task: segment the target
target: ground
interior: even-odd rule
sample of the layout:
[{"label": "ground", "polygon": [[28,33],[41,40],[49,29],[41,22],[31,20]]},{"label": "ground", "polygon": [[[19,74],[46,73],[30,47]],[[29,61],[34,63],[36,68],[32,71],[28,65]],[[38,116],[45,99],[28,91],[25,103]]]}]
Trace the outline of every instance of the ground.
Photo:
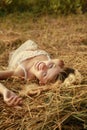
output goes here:
[{"label": "ground", "polygon": [[75,129],[82,130],[86,130],[87,128],[87,72],[87,15],[74,15],[57,17],[49,16],[34,17],[30,17],[28,13],[18,15],[16,14],[12,14],[5,17],[0,18],[0,69],[6,69],[8,64],[9,54],[12,51],[25,41],[29,39],[33,40],[44,49],[49,52],[52,58],[59,58],[64,60],[66,66],[77,69],[81,73],[82,77],[82,81],[80,84],[68,86],[67,87],[63,86],[64,87],[59,86],[58,83],[43,86],[53,86],[51,90],[41,93],[42,94],[37,93],[37,95],[31,96],[27,96],[27,87],[30,91],[34,86],[34,88],[38,86],[37,83],[29,82],[22,81],[18,79],[9,79],[1,81],[5,86],[13,91],[18,94],[22,96],[23,100],[23,103],[21,107],[13,108],[15,107],[9,107],[3,102],[2,95],[0,98],[0,129],[3,130],[77,130]]}]

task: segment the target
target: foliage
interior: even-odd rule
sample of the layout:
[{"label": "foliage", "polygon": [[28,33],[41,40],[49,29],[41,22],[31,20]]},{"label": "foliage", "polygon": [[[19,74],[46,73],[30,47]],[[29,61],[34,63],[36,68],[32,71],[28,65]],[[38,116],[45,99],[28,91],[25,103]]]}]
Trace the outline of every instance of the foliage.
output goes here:
[{"label": "foliage", "polygon": [[63,14],[78,13],[83,13],[81,12],[85,13],[87,10],[87,0],[23,0],[25,1],[21,0],[4,0],[0,1],[0,12],[3,13],[11,13],[16,11],[25,12],[23,11],[28,11],[34,14],[34,13],[36,14],[37,13],[41,14],[44,13],[59,14]]}]

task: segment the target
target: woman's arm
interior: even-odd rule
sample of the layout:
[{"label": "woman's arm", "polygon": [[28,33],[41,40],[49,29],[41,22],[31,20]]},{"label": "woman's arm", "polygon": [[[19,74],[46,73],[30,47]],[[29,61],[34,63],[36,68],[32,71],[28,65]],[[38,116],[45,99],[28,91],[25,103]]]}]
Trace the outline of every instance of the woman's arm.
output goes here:
[{"label": "woman's arm", "polygon": [[0,80],[6,79],[12,76],[13,76],[14,72],[14,71],[7,70],[5,71],[0,71]]}]

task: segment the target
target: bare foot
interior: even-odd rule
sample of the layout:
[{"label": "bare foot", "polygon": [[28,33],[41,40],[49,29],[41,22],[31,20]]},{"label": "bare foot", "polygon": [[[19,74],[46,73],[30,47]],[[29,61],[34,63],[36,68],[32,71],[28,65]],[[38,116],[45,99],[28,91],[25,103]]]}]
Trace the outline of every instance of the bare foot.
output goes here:
[{"label": "bare foot", "polygon": [[6,89],[3,95],[4,101],[8,106],[15,106],[23,104],[22,103],[22,98],[21,98],[18,96],[13,92],[7,89]]}]

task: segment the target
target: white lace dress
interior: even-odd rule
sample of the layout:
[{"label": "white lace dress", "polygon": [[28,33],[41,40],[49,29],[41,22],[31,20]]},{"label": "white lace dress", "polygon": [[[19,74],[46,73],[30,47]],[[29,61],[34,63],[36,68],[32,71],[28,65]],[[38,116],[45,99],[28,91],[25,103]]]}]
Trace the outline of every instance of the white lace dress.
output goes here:
[{"label": "white lace dress", "polygon": [[8,68],[10,69],[14,69],[18,64],[21,64],[21,62],[27,59],[32,58],[36,56],[43,55],[41,54],[46,55],[47,55],[48,59],[50,59],[50,58],[49,54],[45,51],[44,50],[40,50],[37,45],[34,41],[29,40],[27,41],[19,47],[19,48],[12,52],[12,53],[9,59],[9,64]]}]

